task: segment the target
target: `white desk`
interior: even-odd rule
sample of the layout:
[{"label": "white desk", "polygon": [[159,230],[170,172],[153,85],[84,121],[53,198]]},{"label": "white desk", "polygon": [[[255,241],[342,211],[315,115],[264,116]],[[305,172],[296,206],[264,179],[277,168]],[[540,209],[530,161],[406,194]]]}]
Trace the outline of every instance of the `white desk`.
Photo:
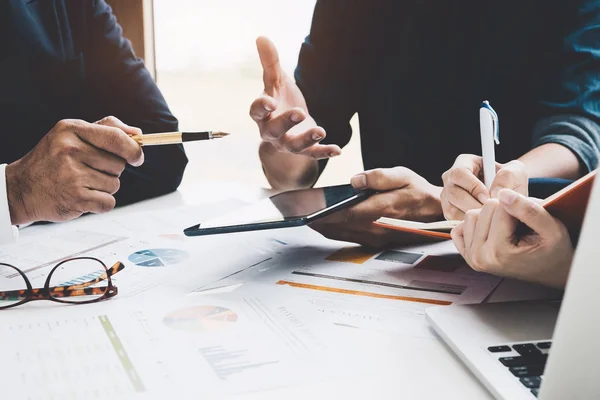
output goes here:
[{"label": "white desk", "polygon": [[[478,381],[441,341],[408,337],[400,339],[383,334],[376,344],[357,341],[356,346],[374,346],[392,356],[381,368],[375,376],[366,376],[361,379],[340,380],[238,396],[239,399],[322,398],[392,398],[415,399],[491,399],[490,395]],[[106,216],[93,216],[85,218],[117,218],[133,212],[155,210],[185,205],[195,206],[230,199],[237,199],[248,202],[270,195],[267,190],[236,184],[214,182],[197,186],[182,187],[178,192],[159,198],[115,210]],[[501,300],[505,294],[515,292],[509,283],[505,283],[494,295],[492,300]],[[52,225],[33,228],[53,230]],[[378,365],[378,360],[374,358],[372,362]],[[74,223],[84,223],[85,219]],[[198,221],[189,221],[191,225]],[[28,235],[25,230],[22,235]]]}]

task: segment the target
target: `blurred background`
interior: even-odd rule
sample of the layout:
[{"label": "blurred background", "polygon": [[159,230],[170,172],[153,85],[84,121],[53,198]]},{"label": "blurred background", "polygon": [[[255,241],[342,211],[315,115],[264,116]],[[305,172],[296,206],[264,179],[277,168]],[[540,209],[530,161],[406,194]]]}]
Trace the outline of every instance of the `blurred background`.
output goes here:
[{"label": "blurred background", "polygon": [[[222,130],[231,132],[233,136],[223,140],[206,143],[192,143],[185,146],[190,162],[183,182],[188,184],[211,180],[241,181],[248,184],[269,187],[262,171],[258,156],[259,132],[248,114],[250,104],[262,91],[262,72],[255,46],[255,38],[261,35],[270,37],[278,48],[282,64],[288,74],[293,74],[301,44],[309,32],[315,0],[152,0],[151,4],[153,14],[154,70],[158,84],[175,116],[179,119],[181,130]],[[351,142],[343,151],[343,155],[331,161],[318,183],[319,186],[348,182],[352,175],[362,170],[357,118],[353,122],[355,133]],[[114,9],[120,22],[127,21],[118,4]],[[135,34],[128,26],[124,26],[126,36]]]}]

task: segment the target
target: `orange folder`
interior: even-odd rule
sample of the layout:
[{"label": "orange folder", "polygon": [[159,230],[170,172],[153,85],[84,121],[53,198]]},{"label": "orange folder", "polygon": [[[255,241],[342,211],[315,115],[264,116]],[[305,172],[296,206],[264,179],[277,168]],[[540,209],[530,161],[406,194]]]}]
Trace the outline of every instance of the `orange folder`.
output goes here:
[{"label": "orange folder", "polygon": [[[588,174],[551,196],[545,199],[542,204],[551,214],[563,222],[571,234],[572,238],[577,239],[582,225],[597,169]],[[411,233],[416,235],[440,239],[451,239],[450,233],[451,229],[459,223],[459,221],[443,221],[432,223],[421,223],[389,218],[381,218],[373,223],[374,225],[388,229]]]},{"label": "orange folder", "polygon": [[460,222],[456,221],[447,221],[449,225],[447,227],[436,229],[430,229],[426,227],[430,224],[426,223],[422,224],[423,228],[414,227],[418,224],[410,224],[410,221],[388,218],[383,217],[372,223],[373,225],[384,228],[414,234],[419,236],[423,236],[431,238],[444,239],[451,239],[450,232],[454,226]]},{"label": "orange folder", "polygon": [[543,205],[551,214],[564,223],[573,238],[577,240],[582,226],[597,170],[596,169],[565,188],[544,200]]}]

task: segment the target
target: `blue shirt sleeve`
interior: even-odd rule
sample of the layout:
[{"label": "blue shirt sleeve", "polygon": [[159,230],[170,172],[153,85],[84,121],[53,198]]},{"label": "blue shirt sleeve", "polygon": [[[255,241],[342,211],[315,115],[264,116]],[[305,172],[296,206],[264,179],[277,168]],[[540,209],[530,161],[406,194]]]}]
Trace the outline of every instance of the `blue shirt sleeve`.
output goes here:
[{"label": "blue shirt sleeve", "polygon": [[538,146],[548,143],[558,143],[568,148],[579,158],[583,174],[598,167],[600,146],[600,1],[571,1],[560,4],[558,16],[562,22],[562,41],[556,44],[556,51],[544,61],[547,65],[539,76],[540,116],[533,133],[533,145]]},{"label": "blue shirt sleeve", "polygon": [[[90,76],[88,80],[97,102],[104,115],[113,115],[129,125],[139,127],[145,133],[152,133],[177,130],[178,122],[169,109],[165,100],[142,61],[134,55],[130,42],[123,37],[122,31],[109,5],[103,0],[95,0],[89,17],[88,36],[85,41],[86,69]],[[188,161],[182,145],[145,147],[145,163],[139,168],[128,166],[121,177],[121,188],[115,196],[118,205],[122,205],[172,192],[179,186]]]}]

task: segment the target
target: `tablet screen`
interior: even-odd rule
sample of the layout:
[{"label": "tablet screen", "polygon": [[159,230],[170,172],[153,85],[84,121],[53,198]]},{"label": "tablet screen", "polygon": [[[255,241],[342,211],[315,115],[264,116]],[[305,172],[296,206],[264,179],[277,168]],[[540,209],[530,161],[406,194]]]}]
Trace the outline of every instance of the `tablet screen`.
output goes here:
[{"label": "tablet screen", "polygon": [[284,192],[235,211],[204,222],[200,225],[200,229],[230,226],[236,226],[270,222],[280,222],[299,219],[312,216],[355,197],[360,191],[355,189],[350,185],[342,185],[323,188],[308,189]]}]

